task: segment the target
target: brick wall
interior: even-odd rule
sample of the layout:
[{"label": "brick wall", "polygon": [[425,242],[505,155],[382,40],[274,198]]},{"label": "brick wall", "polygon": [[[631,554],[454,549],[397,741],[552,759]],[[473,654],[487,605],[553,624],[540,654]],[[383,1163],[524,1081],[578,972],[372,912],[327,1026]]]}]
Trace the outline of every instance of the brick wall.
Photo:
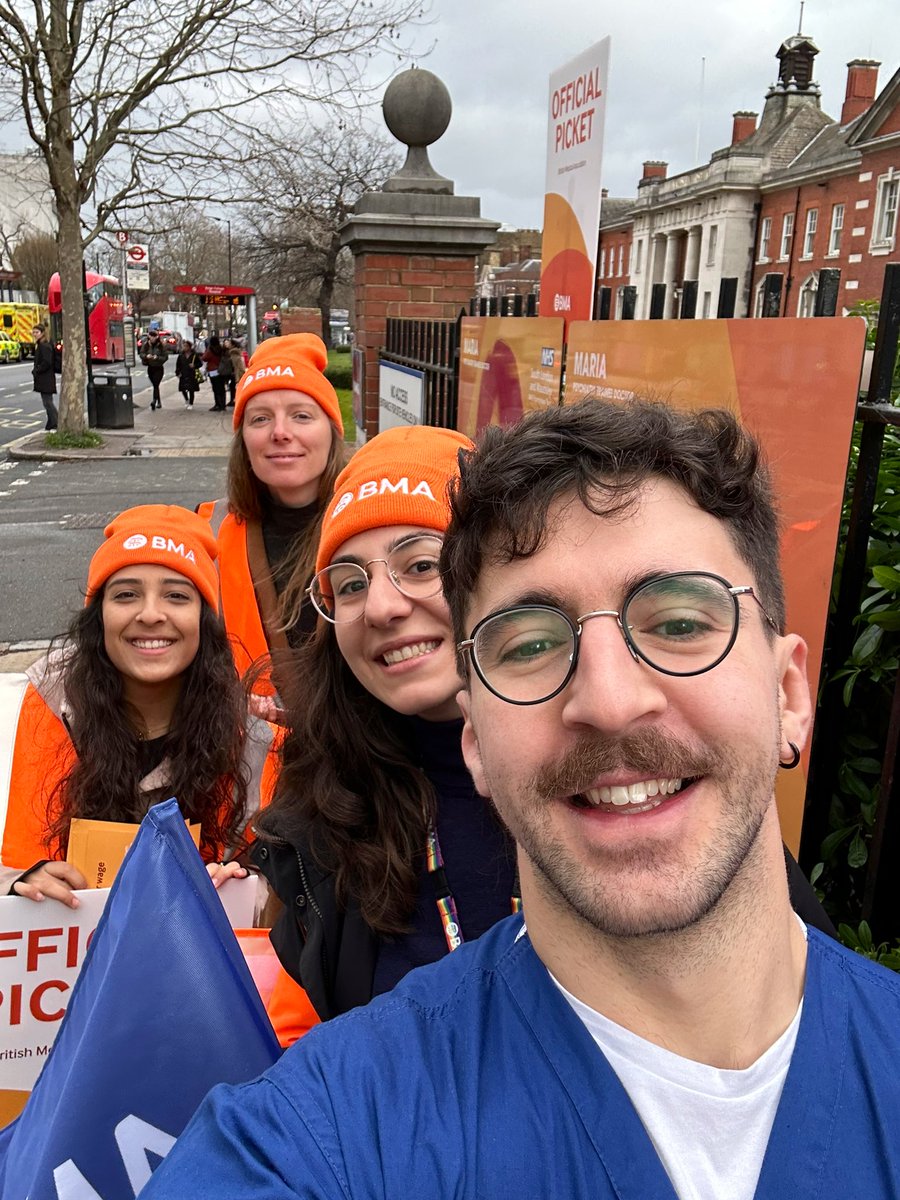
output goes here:
[{"label": "brick wall", "polygon": [[[790,291],[782,307],[783,315],[796,317],[801,287],[810,274],[823,268],[836,268],[841,270],[838,313],[860,300],[881,298],[885,264],[897,258],[898,239],[896,231],[893,252],[870,250],[873,225],[876,216],[878,179],[891,169],[900,170],[900,147],[862,155],[859,165],[846,172],[821,182],[804,184],[799,189],[795,186],[763,194],[760,222],[767,217],[773,218],[767,263],[760,262],[759,238],[754,251],[753,297],[761,278],[768,272],[793,276]],[[779,259],[783,215],[796,212],[794,242],[789,262]],[[829,254],[833,207],[837,204],[844,204],[843,226],[838,254]],[[816,209],[818,214],[811,258],[803,255],[809,209]]]},{"label": "brick wall", "polygon": [[[633,230],[629,228],[613,232],[601,232],[600,245],[600,257],[597,264],[597,290],[602,286],[611,289],[610,319],[615,319],[616,315],[618,289],[630,283],[630,277]],[[622,275],[618,274],[620,248],[622,259]]]},{"label": "brick wall", "polygon": [[387,317],[402,317],[437,320],[456,319],[461,308],[466,307],[475,287],[475,257],[471,255],[456,257],[409,253],[388,253],[368,252],[356,256],[354,285],[355,301],[354,345],[365,349],[364,403],[367,433],[372,436],[378,429],[378,357],[385,340]]},{"label": "brick wall", "polygon": [[318,308],[295,307],[281,310],[281,334],[314,333],[322,337],[322,315]]}]

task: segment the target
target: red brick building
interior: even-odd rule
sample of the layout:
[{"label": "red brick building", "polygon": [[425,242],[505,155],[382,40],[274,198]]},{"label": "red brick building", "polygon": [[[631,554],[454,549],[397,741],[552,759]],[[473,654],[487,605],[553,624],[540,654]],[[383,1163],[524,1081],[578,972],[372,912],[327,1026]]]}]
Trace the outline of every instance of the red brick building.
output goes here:
[{"label": "red brick building", "polygon": [[753,315],[811,315],[823,268],[839,269],[838,312],[847,311],[856,301],[880,297],[885,263],[896,254],[898,215],[900,204],[900,69],[877,95],[878,62],[856,59],[848,64],[847,89],[840,120],[827,125],[793,161],[765,176],[760,185],[760,205],[753,270]]},{"label": "red brick building", "polygon": [[[597,299],[595,303],[595,315],[614,319],[621,318],[626,295],[625,288],[630,286],[630,275],[633,232],[633,212],[635,201],[627,198],[610,198],[604,188],[601,201],[599,256],[597,267]],[[602,310],[605,304],[609,305],[608,313]]]},{"label": "red brick building", "polygon": [[819,50],[809,36],[798,33],[780,44],[778,80],[769,87],[759,123],[755,112],[735,112],[731,145],[714,152],[708,162],[671,177],[664,161],[645,161],[636,199],[602,199],[597,287],[599,316],[619,316],[682,318],[805,315],[813,313],[823,268],[840,271],[837,312],[845,312],[858,300],[880,297],[885,263],[897,253],[898,208],[900,204],[900,71],[877,93],[879,62],[857,59],[849,63],[845,98],[839,121],[824,112],[813,66]]}]

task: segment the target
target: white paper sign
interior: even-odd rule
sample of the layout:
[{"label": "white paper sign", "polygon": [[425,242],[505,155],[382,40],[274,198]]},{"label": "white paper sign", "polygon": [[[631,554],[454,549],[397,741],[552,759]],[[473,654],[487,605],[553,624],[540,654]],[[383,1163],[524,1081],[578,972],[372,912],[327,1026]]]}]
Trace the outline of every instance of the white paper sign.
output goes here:
[{"label": "white paper sign", "polygon": [[422,424],[424,415],[424,372],[382,360],[379,363],[379,431],[406,425]]},{"label": "white paper sign", "polygon": [[[58,1032],[74,984],[111,889],[90,889],[76,892],[81,904],[74,910],[53,899],[36,902],[16,896],[0,896],[0,1089],[27,1091],[33,1087]],[[251,928],[260,878],[252,874],[244,879],[230,879],[217,891],[233,928]]]}]

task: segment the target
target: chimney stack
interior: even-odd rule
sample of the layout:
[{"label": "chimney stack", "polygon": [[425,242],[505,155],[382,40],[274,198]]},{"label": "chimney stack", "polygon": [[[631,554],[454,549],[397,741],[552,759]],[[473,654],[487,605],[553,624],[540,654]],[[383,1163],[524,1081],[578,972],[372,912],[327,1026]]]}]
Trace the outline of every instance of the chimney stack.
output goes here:
[{"label": "chimney stack", "polygon": [[874,60],[856,59],[847,64],[848,70],[846,92],[839,123],[844,126],[866,111],[875,99],[877,88],[879,62]]},{"label": "chimney stack", "polygon": [[757,113],[748,111],[738,111],[733,114],[733,129],[731,143],[732,147],[745,140],[756,131]]},{"label": "chimney stack", "polygon": [[643,170],[642,181],[654,179],[657,180],[663,180],[666,178],[668,162],[651,160],[643,162]]}]

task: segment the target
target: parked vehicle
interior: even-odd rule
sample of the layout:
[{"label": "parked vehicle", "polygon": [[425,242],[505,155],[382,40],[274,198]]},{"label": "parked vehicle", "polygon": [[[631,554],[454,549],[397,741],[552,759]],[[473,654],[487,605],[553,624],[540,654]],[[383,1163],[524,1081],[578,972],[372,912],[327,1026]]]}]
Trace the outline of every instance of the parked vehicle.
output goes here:
[{"label": "parked vehicle", "polygon": [[19,357],[32,357],[34,352],[34,345],[32,331],[36,324],[48,325],[49,317],[48,307],[42,303],[0,302],[0,336],[16,341],[19,348]]},{"label": "parked vehicle", "polygon": [[0,363],[18,362],[22,357],[22,352],[20,344],[18,340],[9,336],[4,332],[0,332]]}]

